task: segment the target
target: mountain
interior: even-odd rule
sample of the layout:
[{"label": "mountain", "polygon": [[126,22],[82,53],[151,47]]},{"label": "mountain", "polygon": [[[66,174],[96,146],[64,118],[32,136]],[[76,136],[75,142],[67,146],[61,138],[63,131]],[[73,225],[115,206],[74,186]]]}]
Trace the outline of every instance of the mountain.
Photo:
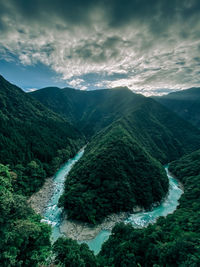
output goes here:
[{"label": "mountain", "polygon": [[30,94],[50,109],[66,118],[82,132],[84,133],[86,137],[90,139],[90,138],[100,130],[107,126],[115,120],[121,117],[121,116],[125,116],[129,109],[133,110],[140,106],[142,102],[145,98],[141,95],[134,94],[127,88],[117,88],[109,90],[109,89],[90,91],[84,91],[76,90],[71,88],[67,88],[61,89],[53,87],[49,87],[32,92]]},{"label": "mountain", "polygon": [[159,97],[154,97],[154,99],[176,113],[183,118],[199,128],[200,128],[200,88],[192,88],[190,89],[184,90],[176,92],[170,93],[170,94]]},{"label": "mountain", "polygon": [[153,99],[145,97],[139,94],[135,94],[127,88],[120,88],[90,91],[83,91],[66,88],[62,89],[56,88],[45,88],[34,92],[30,94],[50,109],[66,118],[85,135],[87,139],[92,140],[93,136],[119,119],[123,119],[126,128],[129,128],[129,132],[132,132],[137,140],[151,155],[163,163],[166,163],[175,159],[186,153],[191,152],[199,148],[200,140],[200,132],[189,123],[186,122],[178,116],[164,107]]},{"label": "mountain", "polygon": [[168,182],[160,163],[164,164],[175,159],[200,147],[200,131],[190,124],[154,100],[134,93],[127,88],[121,88],[93,91],[80,91],[68,88],[61,89],[57,88],[45,88],[30,94],[49,108],[66,118],[86,136],[90,141],[82,158],[73,168],[66,182],[64,195],[60,198],[60,205],[63,205],[67,211],[68,217],[92,223],[98,223],[107,215],[113,212],[125,211],[129,211],[136,205],[142,206],[149,209],[153,203],[158,202],[164,197],[168,189]]},{"label": "mountain", "polygon": [[29,95],[23,92],[21,89],[5,80],[1,75],[0,77],[0,158],[0,162],[4,164],[9,164],[11,169],[15,171],[17,175],[15,182],[15,189],[23,193],[28,194],[38,189],[42,184],[46,176],[53,174],[60,164],[74,154],[84,141],[83,136],[65,119],[47,108],[38,101]]}]

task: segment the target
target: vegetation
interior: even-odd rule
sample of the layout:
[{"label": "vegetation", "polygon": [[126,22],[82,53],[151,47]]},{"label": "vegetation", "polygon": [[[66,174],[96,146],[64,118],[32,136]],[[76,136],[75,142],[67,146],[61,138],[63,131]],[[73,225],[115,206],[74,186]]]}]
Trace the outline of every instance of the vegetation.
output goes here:
[{"label": "vegetation", "polygon": [[[160,201],[167,191],[167,181],[166,177],[160,180],[159,176],[164,177],[163,172],[154,159],[159,161],[163,164],[178,158],[184,154],[191,152],[198,148],[200,144],[200,131],[174,114],[152,99],[132,93],[128,88],[119,88],[108,90],[102,90],[90,92],[84,92],[67,88],[63,89],[55,88],[46,88],[30,94],[49,108],[71,121],[74,125],[80,129],[90,141],[85,153],[79,163],[74,166],[65,187],[65,192],[60,201],[60,205],[63,205],[68,212],[68,216],[74,219],[83,220],[92,223],[98,223],[105,216],[112,212],[127,211],[131,210],[134,205],[140,205],[146,208],[151,206],[152,203]],[[158,175],[153,178],[153,171],[154,167],[159,169],[162,174]],[[141,189],[142,182],[146,185],[145,190]]]},{"label": "vegetation", "polygon": [[53,248],[53,252],[55,256],[55,263],[57,264],[61,264],[61,266],[74,267],[96,267],[97,265],[96,259],[93,253],[89,249],[87,245],[86,244],[82,244],[80,245],[75,241],[71,239],[65,238],[60,238],[54,243]]},{"label": "vegetation", "polygon": [[131,211],[134,206],[138,205],[146,208],[150,208],[152,204],[160,201],[165,195],[168,190],[168,180],[164,170],[160,163],[151,157],[134,139],[123,127],[120,123],[116,123],[111,129],[96,136],[87,147],[84,155],[79,161],[70,173],[65,185],[65,192],[59,202],[67,209],[68,218],[71,218],[95,224],[99,222],[107,215],[114,212],[127,211]]},{"label": "vegetation", "polygon": [[159,97],[154,97],[155,101],[156,100],[167,107],[171,110],[173,111],[183,118],[199,128],[200,128],[200,115],[199,117],[200,111],[200,88],[192,88],[190,89],[184,90],[176,92],[171,93],[167,95]]},{"label": "vegetation", "polygon": [[70,157],[75,154],[80,147],[84,143],[84,139],[78,131],[65,120],[58,115],[49,110],[19,88],[9,83],[0,75],[0,152],[0,163],[5,164],[9,164],[11,169],[12,169],[17,173],[16,178],[13,182],[14,190],[27,195],[29,195],[38,189],[43,183],[46,176],[52,175],[62,162],[67,160]]},{"label": "vegetation", "polygon": [[51,245],[49,240],[50,234],[50,227],[44,223],[40,223],[41,217],[35,214],[31,208],[27,204],[26,200],[23,196],[15,194],[12,185],[12,177],[8,167],[0,164],[0,234],[0,266],[4,267],[11,266],[37,266],[38,263],[45,261],[49,253]]},{"label": "vegetation", "polygon": [[200,150],[197,151],[170,164],[169,168],[180,180],[184,186],[184,193],[181,198],[179,207],[173,214],[169,215],[165,218],[161,217],[155,224],[142,229],[135,229],[130,225],[119,224],[115,226],[109,239],[103,246],[98,258],[100,266],[164,266],[168,267],[175,266],[191,266],[196,267],[200,265],[200,231],[199,227],[200,221],[200,196],[199,192],[200,184]]},{"label": "vegetation", "polygon": [[62,89],[56,88],[45,88],[34,92],[30,94],[50,109],[59,114],[67,119],[86,136],[89,141],[93,139],[95,135],[118,120],[123,121],[124,126],[134,138],[143,147],[155,158],[164,164],[176,159],[187,153],[197,150],[200,145],[200,131],[190,124],[154,100],[132,92],[127,88],[120,88],[90,91],[83,91],[66,88]]},{"label": "vegetation", "polygon": [[[85,142],[85,136],[90,142],[86,148],[85,154],[73,168],[65,185],[65,191],[59,203],[68,210],[69,217],[95,224],[99,222],[107,215],[113,212],[129,211],[136,205],[150,208],[152,204],[160,201],[165,195],[168,189],[168,181],[161,165],[177,158],[198,148],[200,144],[200,131],[152,99],[134,94],[126,88],[86,92],[70,89],[46,88],[32,94],[26,94],[19,88],[11,84],[0,75],[0,216],[0,266],[39,266],[48,260],[59,266],[81,267],[100,266],[132,266],[189,266],[196,267],[200,265],[200,232],[199,228],[200,220],[200,196],[199,192],[200,184],[200,150],[186,156],[170,164],[169,168],[183,183],[185,192],[175,213],[159,219],[156,224],[143,229],[135,229],[130,225],[120,224],[116,225],[109,240],[105,243],[99,255],[95,257],[85,244],[80,245],[71,239],[63,238],[58,239],[52,247],[49,239],[51,231],[49,226],[40,222],[41,217],[35,214],[27,204],[25,195],[29,196],[41,186],[47,176],[52,175],[62,162],[73,156]],[[175,110],[179,115],[198,126],[198,104],[190,96],[187,107],[180,100],[175,105],[188,110],[188,117]],[[192,90],[197,93],[197,89]]]}]

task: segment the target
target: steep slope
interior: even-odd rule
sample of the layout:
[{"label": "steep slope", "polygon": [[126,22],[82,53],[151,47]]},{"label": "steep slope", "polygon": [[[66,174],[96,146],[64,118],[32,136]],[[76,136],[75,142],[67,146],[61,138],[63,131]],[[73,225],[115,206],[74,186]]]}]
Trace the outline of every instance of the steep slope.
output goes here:
[{"label": "steep slope", "polygon": [[61,197],[60,204],[64,206],[70,218],[96,223],[100,221],[107,215],[113,212],[126,211],[130,211],[135,205],[139,205],[148,208],[154,203],[160,201],[166,194],[168,187],[167,179],[162,168],[157,161],[164,164],[177,158],[186,153],[192,152],[200,147],[200,131],[196,128],[154,100],[134,93],[126,88],[111,89],[88,92],[84,92],[71,89],[46,88],[33,94],[32,95],[52,109],[72,121],[89,138],[90,142],[85,153],[81,159],[73,168],[66,183],[64,195]]},{"label": "steep slope", "polygon": [[[148,102],[141,105],[140,108],[114,122],[94,136],[81,160],[74,166],[66,182],[65,192],[60,201],[67,211],[69,217],[94,223],[98,222],[109,213],[123,211],[129,211],[136,205],[142,206],[148,209],[154,203],[160,201],[166,194],[168,187],[167,179],[162,168],[156,160],[165,163],[179,157],[183,154],[200,147],[200,139],[199,131],[163,107],[152,100],[148,100]],[[190,142],[185,148],[181,145],[186,142]]]},{"label": "steep slope", "polygon": [[93,138],[91,142],[87,147],[84,155],[72,170],[65,184],[65,192],[59,203],[64,206],[67,210],[68,217],[92,223],[100,222],[106,215],[114,212],[127,211],[131,211],[134,206],[138,205],[146,208],[150,208],[152,203],[159,202],[166,193],[168,189],[168,180],[162,166],[145,151],[136,141],[124,127],[122,123],[117,122],[103,131]]},{"label": "steep slope", "polygon": [[154,99],[167,107],[175,112],[180,116],[191,123],[199,128],[200,128],[200,88],[192,88],[185,90],[171,93],[167,95],[160,97],[154,97]]},{"label": "steep slope", "polygon": [[67,88],[63,89],[55,88],[46,88],[37,91],[31,94],[52,110],[67,118],[81,131],[90,139],[101,130],[108,126],[115,121],[123,118],[125,124],[129,131],[133,133],[142,146],[144,146],[149,153],[164,163],[174,160],[182,155],[193,151],[199,148],[200,144],[200,132],[189,123],[186,122],[178,116],[150,98],[147,98],[141,95],[135,94],[127,88],[122,88],[101,90],[86,92]]},{"label": "steep slope", "polygon": [[18,176],[15,181],[17,190],[22,190],[23,193],[30,193],[38,188],[43,183],[45,176],[53,173],[62,161],[68,158],[77,151],[81,144],[83,139],[80,133],[62,117],[48,109],[29,95],[25,93],[19,88],[9,83],[0,75],[0,158],[0,162],[4,164],[9,164],[11,168],[17,172]]},{"label": "steep slope", "polygon": [[58,113],[66,118],[81,131],[85,134],[87,138],[90,138],[100,130],[107,126],[115,120],[128,113],[130,109],[132,110],[137,108],[145,100],[145,96],[134,94],[127,88],[117,88],[109,90],[108,89],[92,91],[82,91],[69,88],[60,89],[53,87],[41,89],[31,93],[29,93],[43,104],[55,112]]},{"label": "steep slope", "polygon": [[142,104],[139,109],[132,112],[123,118],[124,125],[139,143],[143,147],[155,158],[164,164],[178,158],[184,154],[192,152],[200,147],[200,131],[189,123],[186,122],[175,114],[176,113],[171,112],[161,105],[158,105],[155,101],[151,99],[147,99],[147,101]]},{"label": "steep slope", "polygon": [[[188,180],[189,180],[189,177],[198,176],[200,176],[200,149],[190,154],[188,154],[179,159],[175,161],[170,164],[169,169],[174,175],[184,183]],[[197,191],[199,191],[199,187],[197,185],[196,187]],[[199,178],[199,183],[200,181],[200,177]]]}]

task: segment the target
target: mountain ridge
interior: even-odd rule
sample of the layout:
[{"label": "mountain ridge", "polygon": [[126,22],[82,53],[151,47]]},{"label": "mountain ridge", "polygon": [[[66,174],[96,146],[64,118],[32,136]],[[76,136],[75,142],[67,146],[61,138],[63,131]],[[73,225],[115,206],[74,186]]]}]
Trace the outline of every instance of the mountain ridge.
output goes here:
[{"label": "mountain ridge", "polygon": [[[10,167],[17,173],[18,177],[15,183],[16,190],[21,190],[26,194],[35,190],[43,183],[45,175],[51,175],[59,165],[59,160],[55,160],[59,149],[60,150],[65,149],[66,156],[64,156],[63,160],[67,159],[75,153],[78,148],[80,148],[80,144],[84,139],[78,130],[58,114],[57,114],[44,106],[30,95],[24,92],[18,87],[8,82],[1,75],[0,80],[0,151],[0,162],[4,164],[10,164]],[[34,175],[35,177],[32,182],[34,185],[31,186],[31,179],[26,175]],[[38,172],[34,173],[34,168],[36,168]],[[24,168],[27,166],[32,162],[31,166]],[[32,188],[30,191],[28,187]],[[55,158],[53,163],[53,158]]]},{"label": "mountain ridge", "polygon": [[[30,94],[38,99],[49,108],[57,112],[73,123],[74,118],[75,124],[86,136],[89,141],[88,145],[83,156],[80,160],[72,169],[66,182],[64,193],[60,200],[60,204],[66,209],[69,217],[73,219],[80,220],[95,224],[99,222],[113,211],[117,212],[122,211],[130,211],[132,206],[137,205],[149,208],[153,203],[161,201],[167,191],[166,187],[167,179],[163,172],[163,167],[159,167],[160,163],[165,164],[187,153],[191,152],[200,147],[200,131],[177,115],[160,104],[153,99],[134,93],[127,88],[109,89],[90,91],[80,91],[64,89],[49,90],[46,88],[39,91],[34,92]],[[132,172],[133,165],[139,176],[148,189],[145,194],[148,200],[145,202],[145,195],[141,199],[134,190],[133,183],[142,196],[140,189],[140,184]],[[155,171],[160,172],[159,178],[156,180],[149,174],[149,170],[138,161],[152,162],[146,165],[153,166]],[[127,165],[124,159],[128,154],[132,160]],[[115,181],[111,181],[109,177],[115,177]],[[129,201],[124,197],[128,194]],[[118,190],[124,194],[118,195]],[[129,203],[125,207],[123,203]],[[152,186],[147,184],[151,181]],[[98,188],[98,184],[102,190]],[[135,166],[135,159],[137,163]],[[155,191],[158,189],[159,193]]]},{"label": "mountain ridge", "polygon": [[175,92],[170,93],[170,94],[159,97],[153,97],[154,99],[165,106],[169,109],[173,111],[187,121],[188,121],[198,128],[200,128],[200,115],[199,117],[200,111],[200,88],[196,87],[191,88]]}]

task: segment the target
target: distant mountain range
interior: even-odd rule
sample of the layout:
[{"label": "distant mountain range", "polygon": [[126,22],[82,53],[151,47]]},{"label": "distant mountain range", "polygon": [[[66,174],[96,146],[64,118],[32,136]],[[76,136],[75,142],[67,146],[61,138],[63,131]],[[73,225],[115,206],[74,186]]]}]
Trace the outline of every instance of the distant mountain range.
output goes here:
[{"label": "distant mountain range", "polygon": [[170,93],[170,94],[159,97],[158,96],[154,97],[153,98],[157,101],[176,113],[183,118],[199,128],[200,128],[200,88],[192,88],[190,89],[184,90],[176,92]]}]

